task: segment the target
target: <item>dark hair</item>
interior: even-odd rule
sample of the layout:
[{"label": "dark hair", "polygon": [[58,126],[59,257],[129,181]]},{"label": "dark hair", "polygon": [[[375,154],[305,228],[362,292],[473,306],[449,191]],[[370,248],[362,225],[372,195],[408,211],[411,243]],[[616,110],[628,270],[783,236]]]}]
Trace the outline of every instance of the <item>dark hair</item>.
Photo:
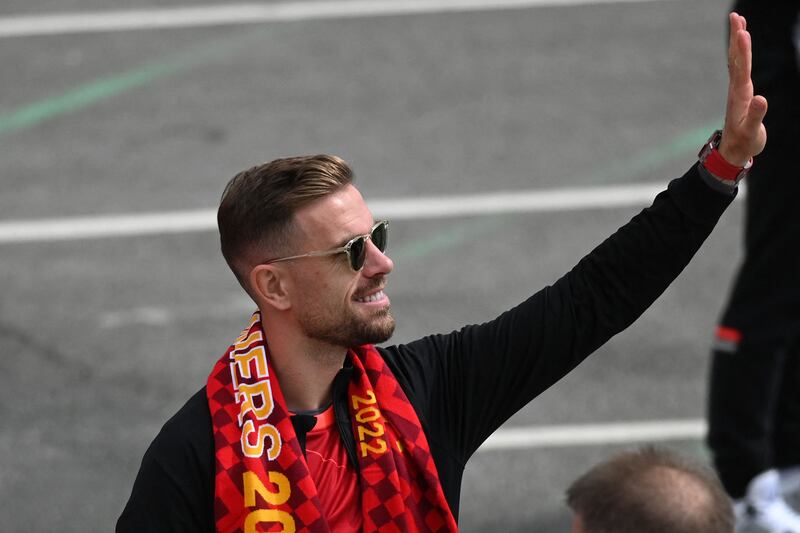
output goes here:
[{"label": "dark hair", "polygon": [[706,468],[671,452],[653,447],[647,447],[640,450],[622,453],[594,467],[575,481],[566,492],[568,506],[581,517],[585,533],[733,533],[734,523],[731,503],[714,473]]},{"label": "dark hair", "polygon": [[252,262],[267,259],[267,253],[273,256],[286,251],[290,245],[293,217],[296,211],[318,199],[333,193],[352,182],[353,178],[352,170],[344,160],[332,155],[312,155],[278,159],[244,170],[230,180],[223,192],[217,215],[222,254],[239,281],[247,291],[244,268]]}]

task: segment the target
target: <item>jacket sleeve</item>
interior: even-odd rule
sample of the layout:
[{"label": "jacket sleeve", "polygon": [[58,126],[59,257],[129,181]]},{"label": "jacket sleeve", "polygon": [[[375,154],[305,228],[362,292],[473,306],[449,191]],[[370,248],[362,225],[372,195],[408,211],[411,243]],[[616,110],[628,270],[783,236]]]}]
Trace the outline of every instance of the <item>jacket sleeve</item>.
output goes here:
[{"label": "jacket sleeve", "polygon": [[702,180],[696,164],[682,177],[672,181],[654,202],[594,249],[563,277],[490,322],[465,327],[448,335],[433,335],[405,345],[387,348],[387,357],[395,367],[426,427],[426,434],[463,464],[488,436],[514,413],[561,378],[614,335],[624,329],[645,311],[685,267],[706,238],[733,197],[713,190]]},{"label": "jacket sleeve", "polygon": [[211,532],[215,530],[213,512],[213,478],[214,458],[211,422],[203,388],[171,419],[166,423],[145,454],[134,484],[131,495],[116,525],[116,533],[197,532]]}]

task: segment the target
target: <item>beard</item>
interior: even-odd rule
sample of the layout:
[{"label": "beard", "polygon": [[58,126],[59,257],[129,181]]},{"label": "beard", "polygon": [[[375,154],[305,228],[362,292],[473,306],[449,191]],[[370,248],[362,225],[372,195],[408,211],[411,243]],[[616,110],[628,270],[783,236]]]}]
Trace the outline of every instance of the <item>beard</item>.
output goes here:
[{"label": "beard", "polygon": [[383,342],[391,338],[395,328],[395,321],[389,306],[377,311],[367,318],[357,316],[351,309],[338,317],[328,314],[310,313],[302,318],[301,325],[304,334],[310,338],[330,344],[348,348],[365,344],[375,344]]},{"label": "beard", "polygon": [[[395,321],[388,304],[385,308],[372,311],[367,315],[357,312],[357,304],[353,303],[343,308],[339,305],[328,304],[315,298],[310,300],[298,317],[300,326],[307,337],[330,344],[348,348],[365,344],[376,344],[387,341],[393,334],[395,327]],[[382,278],[373,281],[370,287],[365,288],[363,292],[368,292],[382,285]]]}]

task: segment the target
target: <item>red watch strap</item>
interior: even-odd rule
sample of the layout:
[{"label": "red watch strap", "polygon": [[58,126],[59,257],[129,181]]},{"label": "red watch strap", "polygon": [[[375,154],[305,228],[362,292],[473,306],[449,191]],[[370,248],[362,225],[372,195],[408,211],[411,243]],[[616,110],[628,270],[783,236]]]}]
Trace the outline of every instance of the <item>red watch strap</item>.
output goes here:
[{"label": "red watch strap", "polygon": [[743,167],[736,166],[731,164],[725,160],[715,147],[709,153],[703,164],[708,171],[717,178],[728,181],[735,181],[739,179],[743,170],[748,169],[752,166],[753,158]]}]

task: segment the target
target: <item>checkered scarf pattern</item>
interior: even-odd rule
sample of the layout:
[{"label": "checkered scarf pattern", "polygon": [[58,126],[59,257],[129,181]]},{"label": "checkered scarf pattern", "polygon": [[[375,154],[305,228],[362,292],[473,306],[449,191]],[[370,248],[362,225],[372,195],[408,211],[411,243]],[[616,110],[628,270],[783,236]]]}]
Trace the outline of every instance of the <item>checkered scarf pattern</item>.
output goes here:
[{"label": "checkered scarf pattern", "polygon": [[[214,507],[217,532],[299,531],[316,533],[330,531],[315,486],[291,423],[290,415],[271,365],[259,312],[255,312],[247,327],[217,363],[208,379],[207,392],[214,433],[216,466]],[[360,470],[361,500],[364,532],[455,532],[457,526],[444,495],[427,441],[415,411],[382,357],[372,345],[367,345],[350,350],[353,367],[352,381],[348,384],[348,403]]]}]

